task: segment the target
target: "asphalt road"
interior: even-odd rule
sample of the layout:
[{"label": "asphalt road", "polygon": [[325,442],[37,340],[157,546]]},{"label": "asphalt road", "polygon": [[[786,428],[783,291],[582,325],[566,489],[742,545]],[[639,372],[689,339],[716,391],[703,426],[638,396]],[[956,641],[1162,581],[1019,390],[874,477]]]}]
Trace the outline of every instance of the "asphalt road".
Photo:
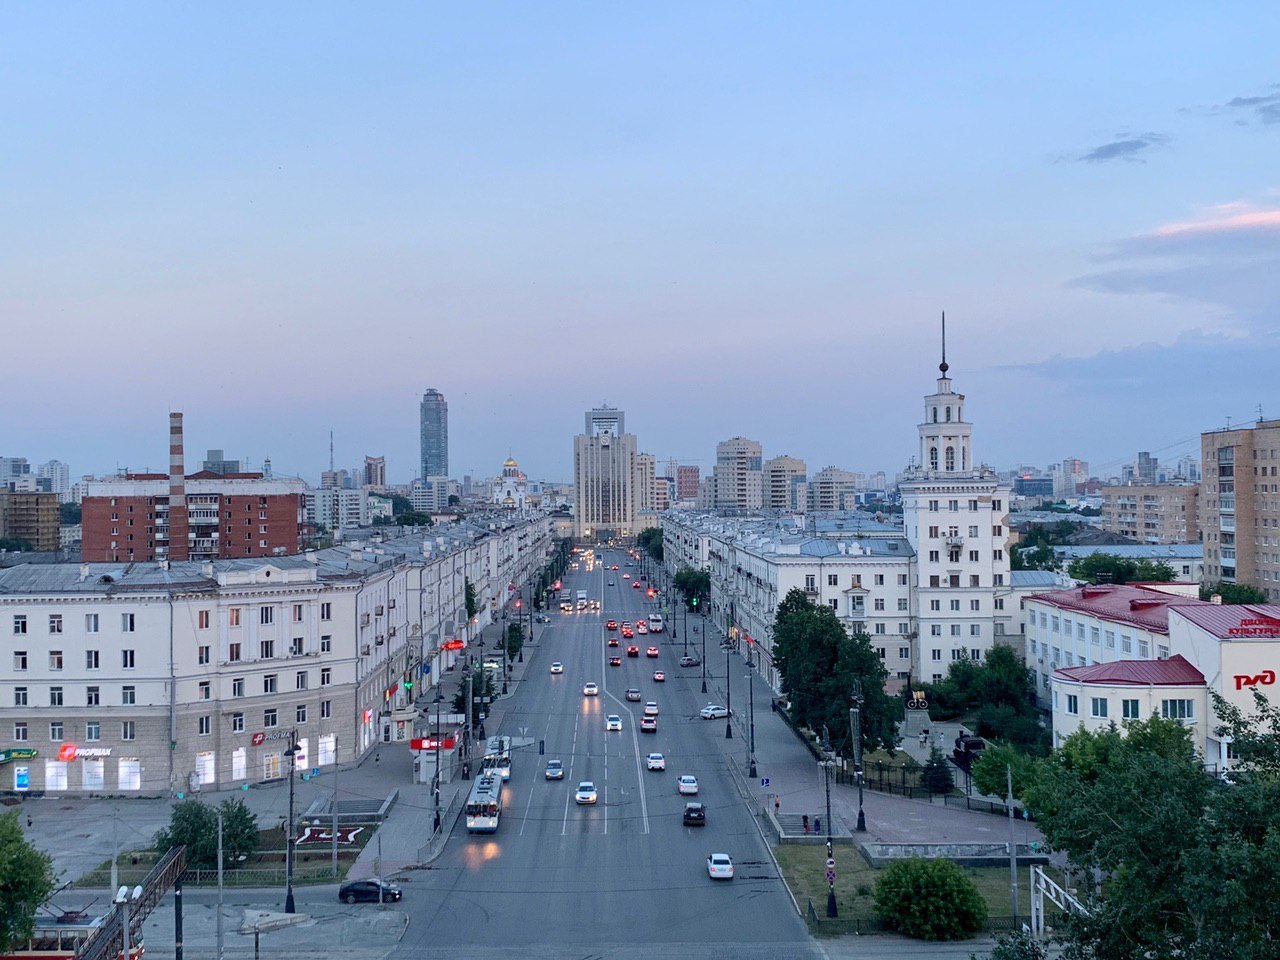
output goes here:
[{"label": "asphalt road", "polygon": [[[608,564],[619,563],[620,571],[583,569],[566,575],[562,597],[583,589],[604,604],[600,613],[554,613],[508,707],[500,733],[533,741],[516,751],[497,834],[469,836],[461,818],[444,854],[427,870],[415,872],[403,881],[409,928],[392,956],[412,958],[490,956],[659,957],[663,956],[805,958],[822,956],[804,928],[751,817],[734,788],[714,738],[723,734],[723,722],[702,721],[699,670],[677,666],[683,642],[673,643],[669,633],[636,637],[641,655],[610,668],[607,658],[626,649],[606,647],[606,619],[637,621],[646,611],[646,590],[632,588],[624,552],[609,551]],[[705,828],[684,827],[680,819],[686,799],[676,793],[677,776],[696,775],[709,818]],[[737,872],[732,882],[712,882],[704,865],[711,851],[729,853]],[[596,806],[577,806],[572,796],[580,780],[593,780],[600,794]],[[660,704],[657,733],[640,733],[639,718],[648,699]],[[542,768],[549,758],[561,758],[567,771],[563,781],[545,781]],[[667,756],[666,772],[648,772],[643,759],[653,750]],[[605,716],[614,712],[623,718],[623,732],[605,733]],[[599,697],[583,697],[582,688],[588,680],[601,684]],[[639,704],[623,699],[627,686],[642,691]],[[562,676],[548,673],[553,659],[565,664]],[[665,684],[651,679],[656,667],[668,672]],[[643,655],[651,643],[662,651],[656,660]]]}]

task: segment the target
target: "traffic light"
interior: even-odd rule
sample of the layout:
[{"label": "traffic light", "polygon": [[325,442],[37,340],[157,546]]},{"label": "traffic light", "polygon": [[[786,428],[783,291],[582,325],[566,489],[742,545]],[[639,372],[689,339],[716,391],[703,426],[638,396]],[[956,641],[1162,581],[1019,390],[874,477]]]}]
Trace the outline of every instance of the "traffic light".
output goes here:
[{"label": "traffic light", "polygon": [[521,609],[522,605],[522,599],[516,599],[515,604],[515,609]]},{"label": "traffic light", "polygon": [[699,599],[697,595],[694,595],[691,600],[692,607],[696,609],[699,603]]},{"label": "traffic light", "polygon": [[403,685],[407,693],[411,693],[415,682],[411,679],[407,679],[403,681]]}]

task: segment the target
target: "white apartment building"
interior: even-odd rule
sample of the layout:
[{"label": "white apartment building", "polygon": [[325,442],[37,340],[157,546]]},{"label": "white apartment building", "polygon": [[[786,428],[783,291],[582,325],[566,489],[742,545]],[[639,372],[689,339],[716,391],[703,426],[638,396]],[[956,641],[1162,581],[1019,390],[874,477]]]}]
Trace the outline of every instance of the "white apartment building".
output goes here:
[{"label": "white apartment building", "polygon": [[964,419],[964,395],[953,392],[945,351],[935,393],[926,397],[924,421],[918,425],[919,465],[908,469],[899,485],[903,503],[905,532],[916,556],[913,601],[920,637],[914,675],[929,679],[942,679],[951,661],[967,657],[980,660],[997,640],[997,597],[1010,586],[1008,507],[1011,490],[987,466],[975,466],[971,451],[972,425]]},{"label": "white apartment building", "polygon": [[759,442],[742,437],[735,437],[717,444],[716,451],[716,461],[713,471],[715,505],[716,509],[731,509],[748,511],[761,509],[763,493],[762,447]]},{"label": "white apartment building", "polygon": [[[0,682],[0,746],[13,759],[0,767],[0,792],[164,795],[269,781],[289,774],[284,751],[296,735],[301,769],[354,762],[377,742],[407,741],[413,734],[415,702],[462,653],[445,649],[448,640],[469,641],[507,598],[537,571],[553,549],[548,518],[498,518],[288,557],[182,562],[25,565],[0,570],[0,633],[9,648]],[[465,584],[473,582],[482,608],[472,621],[466,617]]]},{"label": "white apartment building", "polygon": [[332,531],[368,526],[372,521],[369,504],[369,492],[364,489],[322,488],[305,491],[306,518],[308,523]]},{"label": "white apartment building", "polygon": [[783,513],[792,512],[803,512],[807,506],[807,466],[804,460],[784,455],[772,458],[763,464],[763,506],[767,509]]},{"label": "white apartment building", "polygon": [[834,466],[829,466],[815,473],[807,483],[807,507],[810,512],[828,512],[854,510],[857,506],[857,495],[862,486],[863,476]]}]

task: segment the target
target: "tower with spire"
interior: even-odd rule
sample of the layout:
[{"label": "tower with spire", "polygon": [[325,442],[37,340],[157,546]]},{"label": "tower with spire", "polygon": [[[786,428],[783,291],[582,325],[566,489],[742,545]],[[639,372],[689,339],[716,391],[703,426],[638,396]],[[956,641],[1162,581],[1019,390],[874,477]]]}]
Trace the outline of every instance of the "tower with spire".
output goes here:
[{"label": "tower with spire", "polygon": [[906,535],[915,553],[913,605],[916,633],[912,654],[912,677],[927,681],[945,678],[952,662],[966,658],[981,661],[994,643],[1017,641],[1016,632],[1004,630],[1013,620],[1000,609],[1010,589],[1010,566],[1008,552],[1008,513],[1011,488],[1001,483],[988,466],[975,464],[972,451],[972,424],[965,419],[965,396],[954,391],[946,354],[946,313],[942,317],[942,353],[935,391],[924,398],[924,419],[918,426],[919,460],[905,474],[900,486]]}]

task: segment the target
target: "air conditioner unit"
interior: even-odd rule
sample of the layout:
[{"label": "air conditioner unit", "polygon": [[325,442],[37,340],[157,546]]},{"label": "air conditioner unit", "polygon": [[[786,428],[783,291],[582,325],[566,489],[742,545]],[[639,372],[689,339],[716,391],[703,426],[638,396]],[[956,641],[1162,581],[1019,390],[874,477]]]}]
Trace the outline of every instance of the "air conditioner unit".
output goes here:
[{"label": "air conditioner unit", "polygon": [[361,654],[366,656],[370,655],[371,651],[370,645],[366,644],[361,647]]},{"label": "air conditioner unit", "polygon": [[379,646],[383,645],[385,642],[385,637],[382,635],[378,635],[375,639],[375,644]]},{"label": "air conditioner unit", "polygon": [[388,602],[388,607],[393,610],[396,606],[396,598],[391,598]]},{"label": "air conditioner unit", "polygon": [[384,605],[377,605],[375,609],[375,616],[383,617],[384,611]]},{"label": "air conditioner unit", "polygon": [[370,622],[370,616],[367,612],[362,614],[361,613],[360,624],[362,626],[368,626]]}]

